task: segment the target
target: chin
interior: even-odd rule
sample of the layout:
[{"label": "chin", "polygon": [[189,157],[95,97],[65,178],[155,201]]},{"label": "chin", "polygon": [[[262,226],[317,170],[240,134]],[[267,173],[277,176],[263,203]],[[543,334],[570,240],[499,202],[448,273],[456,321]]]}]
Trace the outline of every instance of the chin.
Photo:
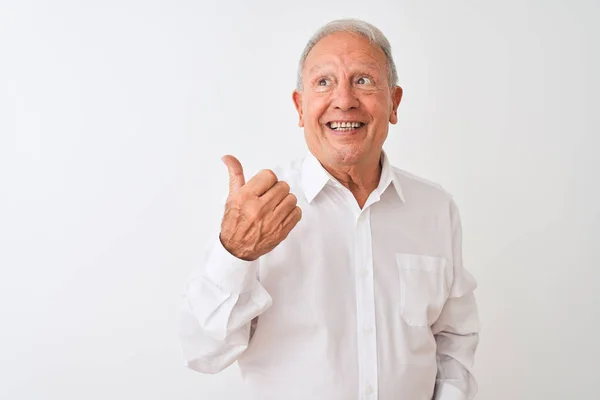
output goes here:
[{"label": "chin", "polygon": [[342,148],[330,149],[329,156],[336,164],[341,165],[348,165],[346,166],[354,165],[358,163],[363,159],[364,155],[363,149],[359,149],[349,146],[346,148]]}]

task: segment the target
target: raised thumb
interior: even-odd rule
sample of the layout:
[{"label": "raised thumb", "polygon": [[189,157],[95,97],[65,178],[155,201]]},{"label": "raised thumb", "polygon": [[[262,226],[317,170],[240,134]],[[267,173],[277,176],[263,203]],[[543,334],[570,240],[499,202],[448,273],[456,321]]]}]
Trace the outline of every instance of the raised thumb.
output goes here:
[{"label": "raised thumb", "polygon": [[239,189],[245,184],[245,180],[242,165],[238,159],[231,155],[226,155],[221,158],[228,170],[229,176],[229,193],[231,194]]}]

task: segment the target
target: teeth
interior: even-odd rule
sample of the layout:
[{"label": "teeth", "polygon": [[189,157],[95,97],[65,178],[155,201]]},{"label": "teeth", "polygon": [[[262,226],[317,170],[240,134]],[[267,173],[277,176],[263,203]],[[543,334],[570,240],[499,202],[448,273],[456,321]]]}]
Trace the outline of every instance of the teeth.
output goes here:
[{"label": "teeth", "polygon": [[359,128],[362,124],[363,123],[357,122],[331,122],[330,125],[332,129],[352,128]]}]

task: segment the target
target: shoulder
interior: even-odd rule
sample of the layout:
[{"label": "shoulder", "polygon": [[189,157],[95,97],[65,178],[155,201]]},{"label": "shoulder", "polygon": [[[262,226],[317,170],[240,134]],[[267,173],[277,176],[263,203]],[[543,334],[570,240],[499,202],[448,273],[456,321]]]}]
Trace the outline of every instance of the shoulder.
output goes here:
[{"label": "shoulder", "polygon": [[445,206],[444,207],[454,204],[454,202],[452,194],[439,183],[425,178],[407,171],[398,167],[392,166],[392,170],[395,178],[398,182],[408,202],[412,199],[419,202],[432,203]]}]

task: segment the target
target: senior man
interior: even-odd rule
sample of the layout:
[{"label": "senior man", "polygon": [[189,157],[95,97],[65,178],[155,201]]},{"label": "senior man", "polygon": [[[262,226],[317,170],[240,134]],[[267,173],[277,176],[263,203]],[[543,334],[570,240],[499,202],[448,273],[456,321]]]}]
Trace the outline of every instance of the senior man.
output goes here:
[{"label": "senior man", "polygon": [[440,186],[392,166],[382,148],[388,133],[389,123],[395,124],[402,95],[388,40],[376,27],[359,20],[336,20],[324,26],[309,41],[300,60],[297,87],[292,96],[309,151],[306,157],[274,170],[263,170],[246,182],[240,162],[232,156],[223,157],[231,179],[220,234],[216,234],[188,285],[180,317],[180,340],[187,367],[205,373],[217,373],[237,360],[251,398],[259,400],[400,400],[472,400],[478,388],[471,372],[478,339],[479,323],[474,295],[475,281],[462,265],[461,226],[458,209],[451,195]]}]

